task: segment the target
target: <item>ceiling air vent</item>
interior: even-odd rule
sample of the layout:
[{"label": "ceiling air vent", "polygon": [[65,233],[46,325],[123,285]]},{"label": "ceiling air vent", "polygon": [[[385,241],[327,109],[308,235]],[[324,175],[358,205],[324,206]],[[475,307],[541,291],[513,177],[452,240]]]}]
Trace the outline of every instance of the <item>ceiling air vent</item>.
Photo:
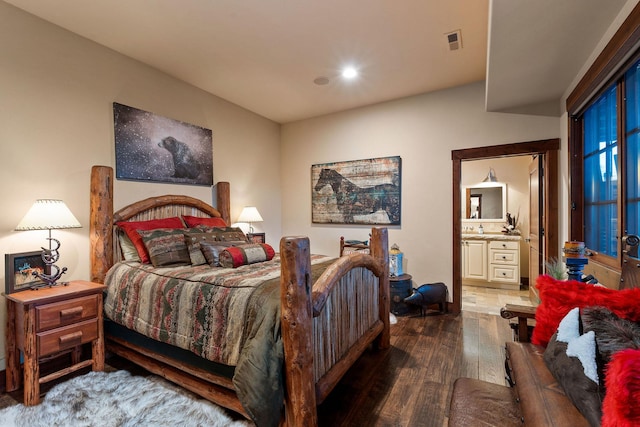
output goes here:
[{"label": "ceiling air vent", "polygon": [[449,33],[446,34],[447,39],[449,46],[450,51],[461,49],[462,47],[461,31],[460,30],[456,30],[456,31]]}]

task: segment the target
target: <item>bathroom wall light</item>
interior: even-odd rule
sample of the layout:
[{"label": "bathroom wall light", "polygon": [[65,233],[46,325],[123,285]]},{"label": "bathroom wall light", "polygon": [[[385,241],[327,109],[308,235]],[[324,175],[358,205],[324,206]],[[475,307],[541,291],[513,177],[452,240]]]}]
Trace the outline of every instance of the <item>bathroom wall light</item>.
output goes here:
[{"label": "bathroom wall light", "polygon": [[497,182],[497,178],[493,169],[494,168],[490,168],[489,172],[487,176],[482,182]]}]

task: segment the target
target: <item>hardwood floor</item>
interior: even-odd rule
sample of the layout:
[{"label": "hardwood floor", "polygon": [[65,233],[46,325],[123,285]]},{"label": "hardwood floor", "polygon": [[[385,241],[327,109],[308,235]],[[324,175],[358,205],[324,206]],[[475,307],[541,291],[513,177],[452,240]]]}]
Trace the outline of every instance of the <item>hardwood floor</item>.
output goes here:
[{"label": "hardwood floor", "polygon": [[481,313],[463,312],[461,316],[445,315],[434,315],[423,317],[399,317],[397,325],[391,325],[392,347],[388,350],[380,352],[369,350],[358,361],[318,409],[320,426],[446,426],[451,387],[455,379],[462,376],[476,378],[504,385],[504,343],[512,338],[508,322],[498,316]]},{"label": "hardwood floor", "polygon": [[[504,342],[512,339],[508,321],[494,315],[467,311],[458,316],[433,314],[422,317],[405,316],[397,318],[397,324],[391,326],[391,348],[384,351],[367,350],[318,409],[319,423],[321,427],[356,426],[446,426],[451,387],[455,379],[462,376],[477,378],[504,385]],[[12,405],[21,398],[20,391],[9,394],[0,394],[0,407]],[[130,367],[127,361],[108,359],[109,369]]]}]

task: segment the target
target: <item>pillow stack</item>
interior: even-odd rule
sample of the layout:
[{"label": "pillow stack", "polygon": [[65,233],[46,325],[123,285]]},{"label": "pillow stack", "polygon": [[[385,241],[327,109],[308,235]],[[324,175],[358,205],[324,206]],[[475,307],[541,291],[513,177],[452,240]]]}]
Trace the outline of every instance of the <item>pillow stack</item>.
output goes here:
[{"label": "pillow stack", "polygon": [[[220,218],[205,218],[183,215],[185,216],[145,221],[118,221],[120,246],[125,260],[151,264],[155,267],[169,267],[185,265],[197,266],[207,264],[214,267],[224,266],[228,268],[234,268],[244,265],[271,260],[275,254],[273,248],[266,244],[250,244],[246,236],[240,228],[230,227]],[[239,248],[230,251],[231,248]]]}]

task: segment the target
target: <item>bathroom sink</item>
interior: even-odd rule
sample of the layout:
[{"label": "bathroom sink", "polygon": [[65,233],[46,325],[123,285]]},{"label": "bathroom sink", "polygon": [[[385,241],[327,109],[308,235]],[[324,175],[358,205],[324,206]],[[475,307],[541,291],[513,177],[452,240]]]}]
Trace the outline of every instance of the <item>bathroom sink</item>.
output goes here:
[{"label": "bathroom sink", "polygon": [[509,235],[501,233],[486,233],[482,234],[476,233],[463,233],[461,236],[462,239],[467,240],[512,240],[519,241],[522,237],[519,235]]}]

